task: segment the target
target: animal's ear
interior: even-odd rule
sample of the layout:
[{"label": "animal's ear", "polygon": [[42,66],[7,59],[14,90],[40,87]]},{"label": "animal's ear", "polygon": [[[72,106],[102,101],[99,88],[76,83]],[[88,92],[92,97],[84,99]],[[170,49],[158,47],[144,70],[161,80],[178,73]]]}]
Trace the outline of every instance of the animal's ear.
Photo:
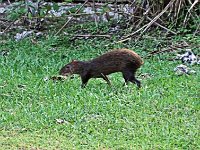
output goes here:
[{"label": "animal's ear", "polygon": [[75,65],[76,65],[78,61],[76,60],[72,60],[72,64]]}]

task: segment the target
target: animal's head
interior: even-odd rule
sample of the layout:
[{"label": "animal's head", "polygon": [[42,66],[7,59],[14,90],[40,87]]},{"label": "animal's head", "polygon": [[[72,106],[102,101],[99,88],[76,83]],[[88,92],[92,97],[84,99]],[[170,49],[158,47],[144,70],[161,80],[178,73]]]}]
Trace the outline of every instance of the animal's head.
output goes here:
[{"label": "animal's head", "polygon": [[78,62],[77,60],[73,60],[73,61],[67,64],[63,67],[61,69],[59,72],[60,75],[64,76],[68,76],[74,74],[76,70]]}]

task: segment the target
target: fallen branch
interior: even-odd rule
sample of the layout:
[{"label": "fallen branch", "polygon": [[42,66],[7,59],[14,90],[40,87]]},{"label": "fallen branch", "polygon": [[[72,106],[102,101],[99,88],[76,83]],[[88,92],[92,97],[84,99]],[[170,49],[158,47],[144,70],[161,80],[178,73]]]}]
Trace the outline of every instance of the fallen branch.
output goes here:
[{"label": "fallen branch", "polygon": [[[55,35],[58,35],[63,29],[74,17],[73,16],[69,19],[68,20],[59,30]],[[87,0],[79,7],[79,9],[74,13],[76,14],[80,11],[83,6],[84,8],[84,5],[89,1]]]}]

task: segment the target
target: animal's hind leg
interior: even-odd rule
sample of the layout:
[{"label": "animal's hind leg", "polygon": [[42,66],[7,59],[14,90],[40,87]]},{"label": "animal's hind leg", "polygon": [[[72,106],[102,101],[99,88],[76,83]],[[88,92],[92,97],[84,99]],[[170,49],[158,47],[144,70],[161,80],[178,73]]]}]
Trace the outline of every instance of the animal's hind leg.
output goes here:
[{"label": "animal's hind leg", "polygon": [[135,71],[126,71],[122,72],[123,74],[124,80],[125,78],[125,82],[127,85],[129,81],[136,84],[138,87],[139,89],[141,86],[141,82],[135,78]]},{"label": "animal's hind leg", "polygon": [[132,73],[128,71],[124,71],[122,72],[123,76],[123,79],[124,77],[125,83],[123,84],[125,87],[126,83],[127,85],[130,80],[131,80],[132,74]]},{"label": "animal's hind leg", "polygon": [[135,78],[135,74],[134,77],[133,75],[130,81],[134,83],[139,87],[137,88],[141,88],[141,82]]}]

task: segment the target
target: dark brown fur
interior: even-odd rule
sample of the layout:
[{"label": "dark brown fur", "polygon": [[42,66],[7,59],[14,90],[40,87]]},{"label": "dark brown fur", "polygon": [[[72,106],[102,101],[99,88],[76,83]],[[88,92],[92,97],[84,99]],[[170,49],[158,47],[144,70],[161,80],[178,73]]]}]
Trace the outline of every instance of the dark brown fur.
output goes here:
[{"label": "dark brown fur", "polygon": [[135,73],[138,68],[143,64],[143,62],[140,56],[133,51],[126,49],[117,49],[119,50],[114,50],[106,53],[96,58],[89,61],[79,61],[75,60],[70,63],[66,65],[60,70],[59,74],[65,76],[72,74],[78,74],[81,76],[82,82],[82,87],[85,87],[87,83],[90,78],[103,78],[110,86],[110,82],[106,75],[117,72],[122,72],[124,78],[126,83],[131,82],[136,83],[139,88],[141,85],[140,81],[135,78]]}]

